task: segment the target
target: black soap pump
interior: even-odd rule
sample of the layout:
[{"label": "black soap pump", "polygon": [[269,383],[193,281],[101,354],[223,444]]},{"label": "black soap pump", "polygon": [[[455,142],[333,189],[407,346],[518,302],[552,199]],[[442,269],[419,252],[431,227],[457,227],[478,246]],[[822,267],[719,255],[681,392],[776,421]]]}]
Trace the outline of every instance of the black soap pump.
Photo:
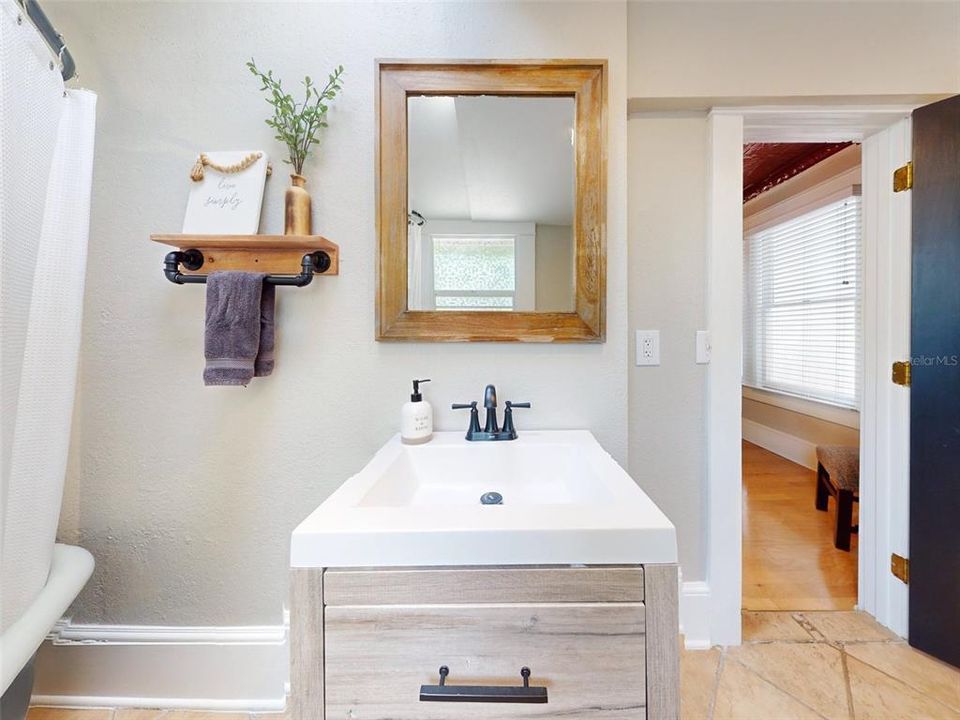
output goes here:
[{"label": "black soap pump", "polygon": [[406,444],[422,444],[427,442],[432,438],[433,430],[433,410],[429,402],[424,401],[420,389],[421,383],[430,382],[430,379],[413,379],[413,392],[410,397],[410,401],[403,405],[401,413],[401,441]]}]

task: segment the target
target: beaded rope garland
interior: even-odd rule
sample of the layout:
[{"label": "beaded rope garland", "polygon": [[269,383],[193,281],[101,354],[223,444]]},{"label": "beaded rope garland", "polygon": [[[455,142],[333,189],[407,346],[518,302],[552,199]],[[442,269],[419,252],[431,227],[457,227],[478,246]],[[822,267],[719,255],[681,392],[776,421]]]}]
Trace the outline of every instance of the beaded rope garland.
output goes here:
[{"label": "beaded rope garland", "polygon": [[[201,153],[191,171],[190,176],[193,181],[198,182],[204,180],[204,167],[209,167],[224,174],[235,174],[247,169],[257,162],[263,156],[261,152],[256,152],[248,155],[240,161],[232,165],[222,165],[212,162],[205,153]],[[268,177],[272,174],[272,168],[268,162],[266,173]]]}]

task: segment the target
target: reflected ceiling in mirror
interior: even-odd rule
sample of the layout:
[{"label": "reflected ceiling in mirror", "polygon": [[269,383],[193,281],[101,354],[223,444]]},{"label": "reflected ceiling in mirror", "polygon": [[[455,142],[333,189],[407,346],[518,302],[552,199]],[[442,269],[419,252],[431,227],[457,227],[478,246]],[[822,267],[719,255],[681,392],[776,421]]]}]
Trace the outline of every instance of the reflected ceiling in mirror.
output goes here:
[{"label": "reflected ceiling in mirror", "polygon": [[412,95],[407,98],[408,142],[408,258],[407,306],[409,310],[490,310],[532,312],[573,312],[576,304],[574,210],[576,202],[575,103],[573,96]]}]

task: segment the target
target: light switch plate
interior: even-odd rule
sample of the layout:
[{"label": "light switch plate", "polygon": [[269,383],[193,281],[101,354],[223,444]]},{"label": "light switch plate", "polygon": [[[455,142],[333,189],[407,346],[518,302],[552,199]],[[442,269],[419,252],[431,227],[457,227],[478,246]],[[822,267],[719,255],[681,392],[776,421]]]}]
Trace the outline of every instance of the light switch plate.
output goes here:
[{"label": "light switch plate", "polygon": [[710,362],[711,358],[711,349],[710,332],[705,330],[696,331],[696,364],[706,364]]},{"label": "light switch plate", "polygon": [[656,366],[660,365],[660,334],[659,330],[636,330],[636,366]]}]

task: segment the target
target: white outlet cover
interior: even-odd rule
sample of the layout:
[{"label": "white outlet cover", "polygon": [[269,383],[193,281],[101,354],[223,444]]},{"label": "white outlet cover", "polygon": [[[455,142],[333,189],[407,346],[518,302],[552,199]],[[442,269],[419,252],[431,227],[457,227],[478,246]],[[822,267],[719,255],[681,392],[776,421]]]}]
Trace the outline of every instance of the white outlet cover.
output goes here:
[{"label": "white outlet cover", "polygon": [[636,366],[660,366],[660,330],[636,330]]}]

